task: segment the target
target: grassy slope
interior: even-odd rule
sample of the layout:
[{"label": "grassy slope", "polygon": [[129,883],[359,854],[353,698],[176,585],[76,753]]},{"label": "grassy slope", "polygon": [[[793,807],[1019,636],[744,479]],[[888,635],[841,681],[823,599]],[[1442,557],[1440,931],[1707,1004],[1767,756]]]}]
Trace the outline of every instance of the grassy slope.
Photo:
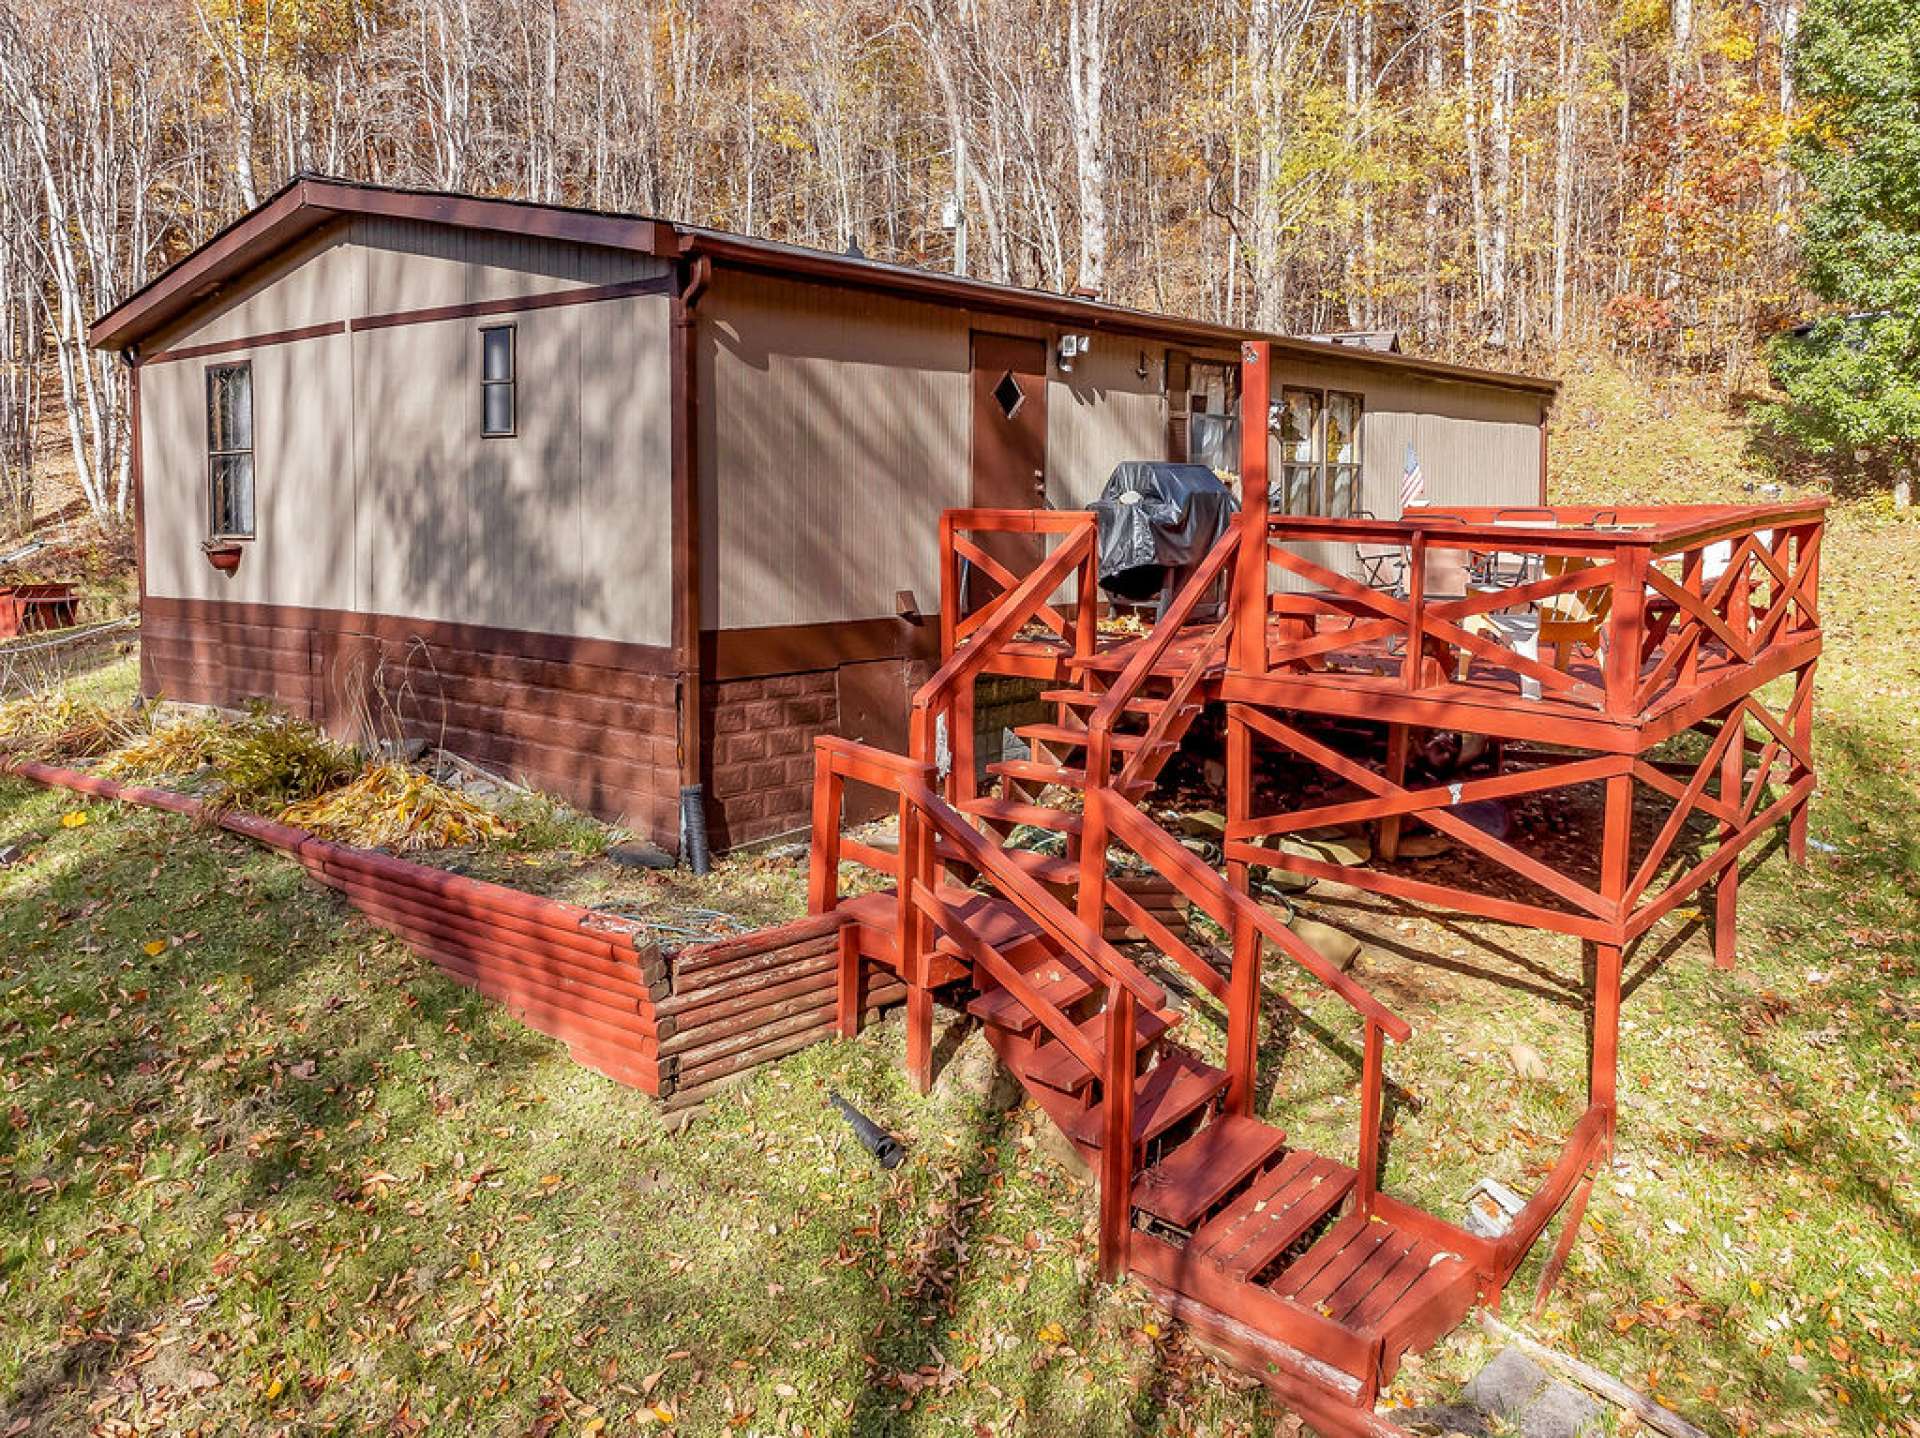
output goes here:
[{"label": "grassy slope", "polygon": [[[993,1116],[953,1081],[921,1100],[899,1079],[897,1027],[798,1055],[674,1135],[652,1109],[451,985],[267,854],[161,817],[88,804],[0,783],[0,843],[38,832],[30,861],[0,873],[0,1307],[0,1430],[79,1431],[93,1414],[154,1431],[325,1431],[632,1432],[666,1420],[683,1432],[1269,1432],[1266,1406],[1157,1325],[1136,1292],[1092,1283],[1085,1190],[1039,1156],[1028,1115]],[[1770,856],[1744,886],[1741,972],[1713,974],[1703,934],[1679,915],[1640,954],[1626,1032],[1621,1165],[1600,1186],[1566,1282],[1537,1332],[1649,1387],[1715,1431],[1873,1433],[1911,1420],[1920,1286],[1912,1139],[1920,1111],[1913,801],[1919,678],[1910,640],[1920,576],[1913,526],[1860,508],[1835,516],[1824,572],[1830,646],[1818,706],[1824,775],[1813,831],[1835,849],[1801,872]],[[1482,1172],[1528,1184],[1582,1100],[1583,1043],[1573,945],[1331,900],[1314,906],[1376,937],[1360,971],[1415,1022],[1415,1043],[1390,1058],[1399,1089],[1388,1185],[1446,1213]],[[1577,383],[1553,443],[1572,495],[1736,497],[1738,435],[1706,415],[1642,421],[1641,395],[1607,380]],[[1290,1015],[1277,996],[1301,989],[1276,973],[1269,1109],[1303,1140],[1340,1154],[1352,1143],[1352,1027],[1322,1002]],[[835,1085],[908,1137],[913,1157],[892,1177],[876,1173],[822,1104]],[[1445,1394],[1489,1351],[1469,1328],[1405,1371],[1397,1398]],[[1547,1057],[1549,1080],[1523,1085],[1505,1062],[1517,1039]],[[1219,1037],[1202,1015],[1191,1034],[1204,1047]]]}]

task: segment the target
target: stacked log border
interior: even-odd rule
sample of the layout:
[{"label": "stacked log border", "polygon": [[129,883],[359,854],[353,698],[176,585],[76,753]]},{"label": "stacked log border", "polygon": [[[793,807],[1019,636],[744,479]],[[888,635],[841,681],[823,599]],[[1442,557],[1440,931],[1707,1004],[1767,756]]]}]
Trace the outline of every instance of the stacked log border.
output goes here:
[{"label": "stacked log border", "polygon": [[175,812],[288,853],[317,881],[337,891],[371,921],[394,933],[447,976],[495,1001],[528,1026],[565,1044],[576,1062],[657,1098],[665,1089],[659,1051],[663,1023],[655,1004],[668,994],[667,959],[623,921],[580,907],[339,843],[254,815],[212,812],[198,798],[32,761],[0,764],[0,768],[32,781],[97,797]]},{"label": "stacked log border", "polygon": [[[696,1105],[753,1069],[835,1035],[838,937],[843,916],[828,913],[730,938],[686,947],[669,956],[670,993],[655,1005],[661,1023],[660,1060],[666,1079],[665,1106],[674,1109]],[[905,1000],[905,988],[895,974],[873,972],[870,965],[861,1007],[868,1014]]]}]

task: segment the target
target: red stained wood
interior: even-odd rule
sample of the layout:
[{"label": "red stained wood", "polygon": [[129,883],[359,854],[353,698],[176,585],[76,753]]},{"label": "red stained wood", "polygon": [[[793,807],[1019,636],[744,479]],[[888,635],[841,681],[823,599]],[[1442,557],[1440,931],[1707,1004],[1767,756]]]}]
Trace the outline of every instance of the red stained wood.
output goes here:
[{"label": "red stained wood", "polygon": [[982,818],[992,824],[1007,826],[1023,824],[1076,836],[1084,826],[1082,816],[1040,805],[992,798],[970,799],[958,805],[962,812]]},{"label": "red stained wood", "polygon": [[1188,1229],[1217,1206],[1226,1195],[1283,1149],[1286,1137],[1283,1131],[1248,1117],[1229,1115],[1216,1120],[1137,1179],[1132,1194],[1133,1207],[1178,1228]]},{"label": "red stained wood", "polygon": [[[1055,954],[1047,956],[1024,970],[1026,979],[1050,1005],[1061,1010],[1071,1010],[1095,991],[1096,981],[1087,967],[1071,956]],[[1002,987],[989,989],[967,1003],[968,1012],[987,1026],[1018,1035],[1029,1034],[1038,1026],[1038,1019],[1011,990]]]},{"label": "red stained wood", "polygon": [[[1166,1056],[1133,1085],[1133,1121],[1131,1127],[1134,1144],[1146,1143],[1208,1105],[1226,1088],[1227,1073],[1177,1051]],[[1104,1144],[1105,1101],[1090,1108],[1068,1127],[1068,1137],[1095,1149]]]},{"label": "red stained wood", "polygon": [[[1032,1082],[1068,1093],[1080,1093],[1093,1083],[1097,1075],[1062,1045],[1054,1044],[1043,1050],[1042,1056],[1027,1067],[1025,1077]],[[1160,1011],[1138,1010],[1132,1025],[1134,1039],[1133,1048],[1136,1055],[1149,1049],[1165,1034],[1176,1017]],[[1079,1033],[1100,1058],[1106,1059],[1108,1021],[1104,1011],[1078,1024]]]},{"label": "red stained wood", "polygon": [[1234,1281],[1249,1281],[1299,1240],[1343,1200],[1355,1183],[1355,1170],[1315,1154],[1295,1149],[1195,1234],[1190,1246]]}]

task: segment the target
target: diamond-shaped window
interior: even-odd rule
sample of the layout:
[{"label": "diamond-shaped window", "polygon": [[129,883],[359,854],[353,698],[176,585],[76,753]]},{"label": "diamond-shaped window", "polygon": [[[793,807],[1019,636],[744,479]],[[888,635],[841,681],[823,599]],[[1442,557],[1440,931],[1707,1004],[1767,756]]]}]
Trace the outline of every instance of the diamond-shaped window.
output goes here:
[{"label": "diamond-shaped window", "polygon": [[1012,419],[1023,403],[1026,397],[1012,371],[1007,371],[1001,378],[992,391],[993,398],[1002,410],[1005,418]]}]

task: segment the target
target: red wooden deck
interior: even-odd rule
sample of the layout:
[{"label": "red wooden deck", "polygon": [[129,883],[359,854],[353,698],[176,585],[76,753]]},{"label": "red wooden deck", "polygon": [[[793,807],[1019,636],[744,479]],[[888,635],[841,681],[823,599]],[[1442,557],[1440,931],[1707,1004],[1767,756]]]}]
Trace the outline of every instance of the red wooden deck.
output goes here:
[{"label": "red wooden deck", "polygon": [[[1398,1362],[1498,1295],[1559,1211],[1569,1212],[1538,1293],[1557,1279],[1615,1122],[1623,953],[1684,899],[1712,885],[1716,960],[1731,964],[1742,852],[1782,819],[1799,858],[1812,786],[1812,686],[1821,640],[1816,588],[1824,506],[1420,511],[1397,522],[1270,514],[1264,436],[1253,430],[1242,458],[1242,513],[1142,636],[1101,634],[1092,515],[1049,511],[949,511],[942,519],[942,665],[915,697],[909,755],[830,738],[818,741],[810,908],[842,915],[840,1020],[853,1031],[868,968],[890,969],[907,991],[907,1066],[921,1086],[930,1082],[933,991],[951,987],[1037,1103],[1098,1173],[1102,1273],[1130,1270],[1327,1432],[1380,1432],[1371,1402]],[[1591,944],[1589,1108],[1506,1238],[1489,1242],[1379,1191],[1387,1043],[1411,1040],[1411,1027],[1251,898],[1250,871],[1263,866],[1336,879],[1366,890],[1577,937]],[[1296,1149],[1253,1113],[1264,963],[1289,963],[1347,1003],[1361,1029],[1357,1143],[1351,1164]],[[1206,705],[1225,710],[1224,871],[1208,866],[1139,805]],[[1462,805],[1582,788],[1598,795],[1593,853],[1572,871],[1524,839],[1486,833]],[[1228,1023],[1222,1068],[1178,1049],[1164,989],[1106,937],[1117,924],[1223,1005]],[[1040,679],[1053,719],[1024,727],[1031,757],[977,766],[973,687],[983,673]],[[1115,880],[1114,856],[1151,871],[1230,936],[1231,968],[1225,974]],[[1424,879],[1394,863],[1403,827],[1416,818],[1452,840],[1459,855],[1525,882],[1497,891]],[[846,785],[884,790],[898,806],[899,850],[886,853],[840,835]],[[1410,781],[1412,739],[1423,729],[1484,735],[1492,763]],[[1302,806],[1262,813],[1253,774],[1262,748],[1324,771]],[[1273,841],[1310,828],[1371,825],[1380,864],[1333,864]],[[1265,346],[1244,355],[1242,412],[1266,414],[1272,389]],[[842,861],[882,870],[892,888],[849,903],[838,897]],[[1050,827],[1065,838],[1063,860],[1004,846],[1015,825]],[[1683,833],[1693,819],[1717,840],[1703,856]]]}]

